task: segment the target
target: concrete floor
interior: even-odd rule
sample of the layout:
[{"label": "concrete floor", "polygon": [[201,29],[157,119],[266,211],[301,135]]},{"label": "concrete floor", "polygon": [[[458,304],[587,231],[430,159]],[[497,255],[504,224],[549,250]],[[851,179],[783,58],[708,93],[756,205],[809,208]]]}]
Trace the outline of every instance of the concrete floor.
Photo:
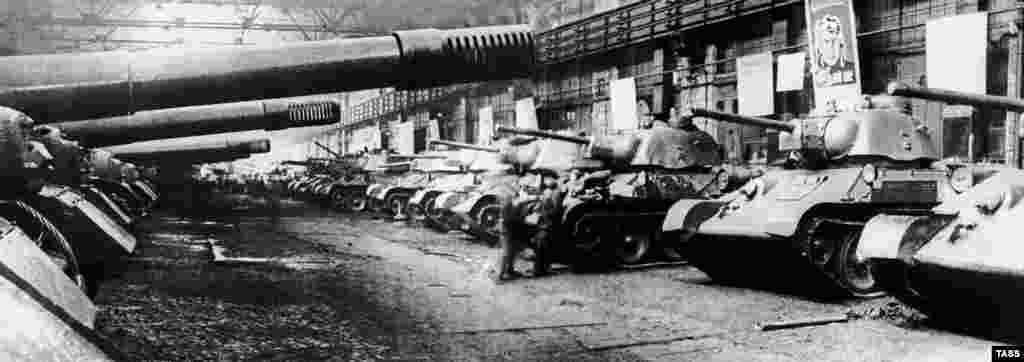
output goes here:
[{"label": "concrete floor", "polygon": [[[561,268],[554,276],[494,284],[487,274],[499,251],[458,232],[444,233],[406,223],[328,211],[317,205],[286,201],[277,208],[266,208],[263,202],[246,198],[235,201],[243,207],[219,216],[185,218],[160,214],[141,227],[142,253],[101,290],[98,328],[131,355],[140,359],[382,360],[525,361],[873,361],[990,360],[990,345],[1005,344],[937,329],[890,298],[830,303],[755,289],[717,285],[694,267],[675,265],[593,274],[573,274]],[[755,329],[756,323],[836,315],[852,315],[849,322],[768,332]],[[216,243],[224,259],[211,260],[208,242]]]}]

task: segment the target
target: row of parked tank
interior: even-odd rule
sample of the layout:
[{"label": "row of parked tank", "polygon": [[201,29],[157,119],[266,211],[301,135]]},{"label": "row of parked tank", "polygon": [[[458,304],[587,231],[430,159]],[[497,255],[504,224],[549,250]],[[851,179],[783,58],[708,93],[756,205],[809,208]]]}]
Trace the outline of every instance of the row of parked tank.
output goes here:
[{"label": "row of parked tank", "polygon": [[[445,230],[459,229],[492,243],[501,234],[501,199],[515,199],[517,223],[533,227],[532,244],[539,245],[543,232],[556,234],[545,247],[556,261],[575,266],[601,266],[633,264],[657,258],[688,261],[717,281],[793,291],[813,297],[870,298],[888,293],[935,317],[958,317],[965,306],[974,306],[971,322],[994,324],[1018,318],[1024,278],[1024,255],[1016,244],[1014,222],[1022,222],[1020,201],[1024,194],[1024,171],[999,165],[940,161],[928,128],[910,115],[909,97],[1024,111],[1024,100],[964,93],[892,83],[886,95],[867,96],[854,110],[823,112],[787,122],[694,108],[685,113],[684,120],[700,117],[779,130],[780,147],[788,156],[764,167],[723,165],[714,139],[686,122],[616,136],[586,137],[572,133],[498,127],[499,132],[511,134],[488,147],[433,139],[434,150],[414,155],[378,154],[329,161],[337,172],[316,174],[293,180],[287,188],[295,196],[321,201],[339,210],[372,212]],[[560,187],[567,194],[558,215],[541,215],[540,196],[544,187]],[[541,227],[543,218],[557,220],[552,228]]]},{"label": "row of parked tank", "polygon": [[[270,148],[267,140],[198,146],[183,140],[175,145],[128,147],[112,153],[95,149],[136,142],[219,133],[335,124],[341,119],[339,103],[316,95],[386,87],[417,89],[467,82],[518,79],[529,75],[535,62],[531,30],[523,25],[445,30],[428,29],[401,31],[390,36],[303,42],[277,46],[234,46],[210,48],[9,56],[0,61],[0,171],[0,303],[5,333],[0,334],[0,361],[71,361],[120,359],[124,357],[93,329],[97,309],[91,299],[110,270],[138,248],[132,230],[158,199],[153,184],[140,175],[140,168],[117,159],[160,166],[160,192],[190,191],[192,164],[238,159]],[[446,74],[436,69],[460,69]]]}]

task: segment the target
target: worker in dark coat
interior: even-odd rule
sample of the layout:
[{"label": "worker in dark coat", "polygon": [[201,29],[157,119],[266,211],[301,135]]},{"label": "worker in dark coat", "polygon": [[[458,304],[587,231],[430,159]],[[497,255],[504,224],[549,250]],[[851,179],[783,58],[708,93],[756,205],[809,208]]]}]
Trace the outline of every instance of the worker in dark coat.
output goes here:
[{"label": "worker in dark coat", "polygon": [[514,198],[508,198],[502,201],[501,237],[502,255],[499,262],[499,280],[509,280],[524,276],[515,270],[515,258],[525,249],[532,248],[534,252],[533,267],[533,276],[541,276],[550,272],[551,260],[550,250],[556,234],[558,223],[561,218],[565,190],[563,183],[552,175],[538,176],[539,184],[528,186]]},{"label": "worker in dark coat", "polygon": [[514,279],[523,275],[515,271],[515,260],[519,253],[528,248],[533,248],[535,256],[533,262],[533,276],[541,276],[550,272],[551,258],[551,246],[557,237],[559,224],[562,214],[568,174],[560,176],[550,172],[545,172],[538,175],[532,185],[521,185],[518,195],[501,201],[501,232],[500,241],[502,248],[502,254],[499,261],[498,274],[498,281]]}]

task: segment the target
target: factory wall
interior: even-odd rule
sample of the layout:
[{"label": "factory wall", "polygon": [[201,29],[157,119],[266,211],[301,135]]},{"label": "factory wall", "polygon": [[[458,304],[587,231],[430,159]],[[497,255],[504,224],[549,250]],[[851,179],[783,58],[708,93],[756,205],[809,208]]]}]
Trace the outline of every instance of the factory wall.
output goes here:
[{"label": "factory wall", "polygon": [[[648,114],[692,105],[734,112],[738,109],[737,94],[736,58],[770,51],[773,57],[807,50],[806,24],[803,1],[684,1],[684,15],[660,12],[671,0],[649,0],[601,13],[541,33],[538,38],[546,62],[536,82],[539,124],[543,129],[574,128],[588,132],[607,133],[610,113],[608,87],[611,80],[635,77],[638,112],[643,125]],[[943,17],[982,11],[989,13],[988,93],[1019,96],[1020,57],[1019,36],[1014,25],[1021,17],[1015,1],[897,0],[854,1],[863,92],[869,94],[882,92],[887,82],[895,79],[925,86],[925,22]],[[1006,119],[1016,120],[1002,113],[982,109],[967,118],[948,114],[938,103],[914,100],[912,114],[929,126],[944,157],[968,157],[971,150],[975,160],[1002,161],[1005,155]],[[698,125],[713,134],[726,149],[727,156],[737,161],[746,161],[766,153],[773,157],[777,148],[775,133],[753,128],[702,120]],[[774,118],[786,118],[805,115],[813,107],[812,93],[806,90],[774,92]],[[688,21],[687,12],[715,17],[715,21],[670,31],[660,24]],[[729,14],[727,2],[737,9],[759,9]]]}]

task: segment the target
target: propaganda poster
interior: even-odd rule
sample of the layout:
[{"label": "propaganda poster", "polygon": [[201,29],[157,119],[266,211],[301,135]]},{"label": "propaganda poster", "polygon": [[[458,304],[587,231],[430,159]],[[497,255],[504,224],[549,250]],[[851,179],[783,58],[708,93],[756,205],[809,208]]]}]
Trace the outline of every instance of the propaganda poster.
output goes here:
[{"label": "propaganda poster", "polygon": [[859,102],[861,90],[856,29],[852,0],[807,0],[806,5],[807,25],[809,40],[809,51],[811,55],[811,66],[815,97],[815,108],[819,110],[828,109],[846,109]]}]

